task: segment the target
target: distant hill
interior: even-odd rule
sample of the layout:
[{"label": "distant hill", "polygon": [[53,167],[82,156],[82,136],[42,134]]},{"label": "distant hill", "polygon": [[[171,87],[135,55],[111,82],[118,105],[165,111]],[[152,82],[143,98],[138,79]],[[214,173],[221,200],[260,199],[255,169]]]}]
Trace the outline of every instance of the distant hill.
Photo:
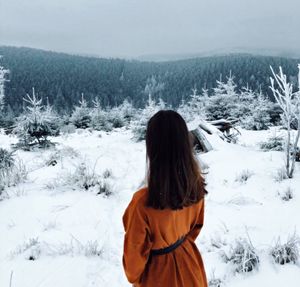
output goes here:
[{"label": "distant hill", "polygon": [[198,58],[207,57],[212,57],[229,56],[239,54],[246,54],[256,56],[280,57],[289,58],[300,59],[300,54],[299,50],[295,50],[289,49],[291,50],[281,49],[257,49],[251,48],[235,47],[237,48],[223,49],[217,49],[208,51],[204,51],[200,53],[193,53],[171,54],[148,54],[142,55],[136,58],[137,60],[144,61],[152,61],[157,62],[182,60]]},{"label": "distant hill", "polygon": [[270,65],[276,68],[281,65],[292,81],[296,81],[298,59],[268,56],[257,56],[249,54],[236,54],[195,58],[172,61],[157,62],[117,59],[106,59],[93,57],[77,56],[28,48],[5,47],[1,46],[0,51],[1,58],[0,64],[11,71],[9,76],[10,80],[6,85],[6,102],[16,114],[22,111],[22,98],[34,87],[39,95],[52,104],[61,112],[70,112],[74,104],[78,103],[82,92],[89,102],[98,96],[103,106],[120,104],[124,99],[128,99],[138,106],[143,106],[147,98],[147,93],[144,92],[147,81],[154,75],[156,82],[164,84],[164,89],[157,93],[155,97],[160,97],[168,103],[174,106],[178,105],[182,99],[187,99],[191,93],[191,88],[195,86],[201,91],[202,86],[212,90],[221,74],[223,79],[232,71],[239,88],[247,84],[256,91],[261,88],[263,92],[271,95],[269,89]]}]

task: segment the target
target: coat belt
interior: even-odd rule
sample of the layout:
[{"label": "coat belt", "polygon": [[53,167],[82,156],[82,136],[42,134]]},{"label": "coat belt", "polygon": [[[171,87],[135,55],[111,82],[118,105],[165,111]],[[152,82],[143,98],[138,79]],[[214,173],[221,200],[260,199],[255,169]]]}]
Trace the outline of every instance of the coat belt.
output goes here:
[{"label": "coat belt", "polygon": [[158,249],[152,249],[151,252],[152,255],[161,255],[169,253],[173,251],[174,250],[183,243],[186,238],[186,235],[183,236],[174,243],[164,248]]}]

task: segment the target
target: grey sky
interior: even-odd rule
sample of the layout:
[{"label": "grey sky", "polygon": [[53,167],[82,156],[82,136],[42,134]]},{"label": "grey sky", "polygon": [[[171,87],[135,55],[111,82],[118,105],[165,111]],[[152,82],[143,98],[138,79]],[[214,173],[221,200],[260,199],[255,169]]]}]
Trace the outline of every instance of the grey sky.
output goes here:
[{"label": "grey sky", "polygon": [[195,53],[211,50],[215,51],[239,47],[252,49],[256,48],[265,49],[300,50],[300,17],[298,11],[300,11],[300,0],[294,0],[158,0],[0,0],[0,44],[35,47],[50,50],[105,56],[119,56],[134,57],[146,54],[172,54]]}]

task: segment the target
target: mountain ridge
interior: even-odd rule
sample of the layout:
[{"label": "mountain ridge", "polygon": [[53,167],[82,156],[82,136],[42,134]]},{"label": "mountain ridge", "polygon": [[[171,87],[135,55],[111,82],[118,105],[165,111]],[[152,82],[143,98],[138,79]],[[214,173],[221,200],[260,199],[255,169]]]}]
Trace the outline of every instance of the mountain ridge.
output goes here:
[{"label": "mountain ridge", "polygon": [[155,80],[156,84],[163,84],[163,89],[153,94],[154,99],[161,98],[170,105],[178,106],[183,99],[187,100],[191,94],[191,89],[196,86],[199,91],[203,88],[207,88],[211,92],[221,74],[224,81],[231,71],[233,73],[238,90],[247,84],[254,90],[261,90],[271,97],[269,78],[271,74],[270,65],[276,70],[281,65],[292,81],[297,81],[297,65],[300,60],[291,58],[255,55],[244,53],[217,56],[182,59],[174,61],[154,62],[133,59],[129,60],[117,58],[98,58],[89,56],[75,55],[22,47],[16,47],[0,46],[0,65],[10,70],[9,80],[6,84],[6,104],[16,113],[21,113],[23,106],[23,98],[34,87],[40,97],[47,98],[54,107],[62,112],[70,112],[80,99],[82,92],[89,102],[98,97],[103,106],[112,106],[120,104],[124,99],[131,100],[135,106],[143,106],[148,98],[145,88],[151,79]]}]

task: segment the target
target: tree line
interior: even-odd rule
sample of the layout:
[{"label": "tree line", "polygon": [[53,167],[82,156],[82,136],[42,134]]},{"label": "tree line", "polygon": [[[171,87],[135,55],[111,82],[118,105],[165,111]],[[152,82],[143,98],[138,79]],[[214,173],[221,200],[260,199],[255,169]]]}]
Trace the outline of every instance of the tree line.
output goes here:
[{"label": "tree line", "polygon": [[288,76],[290,83],[297,83],[297,64],[300,60],[277,57],[256,56],[247,54],[240,54],[198,58],[193,59],[163,62],[144,62],[120,59],[106,59],[71,55],[27,48],[5,47],[0,47],[0,65],[10,70],[9,79],[5,86],[5,108],[7,112],[18,116],[23,110],[23,99],[34,87],[39,97],[44,99],[60,113],[71,113],[73,108],[81,98],[83,93],[87,102],[91,102],[97,98],[102,106],[118,106],[126,99],[137,107],[143,107],[147,103],[150,85],[152,92],[152,96],[155,100],[160,98],[169,105],[177,108],[182,101],[190,97],[192,88],[197,88],[200,92],[203,88],[208,91],[208,95],[212,94],[217,80],[225,80],[230,73],[234,75],[237,89],[247,86],[254,91],[259,91],[268,96],[272,99],[269,76],[271,76],[270,65],[275,67],[282,66]]}]

